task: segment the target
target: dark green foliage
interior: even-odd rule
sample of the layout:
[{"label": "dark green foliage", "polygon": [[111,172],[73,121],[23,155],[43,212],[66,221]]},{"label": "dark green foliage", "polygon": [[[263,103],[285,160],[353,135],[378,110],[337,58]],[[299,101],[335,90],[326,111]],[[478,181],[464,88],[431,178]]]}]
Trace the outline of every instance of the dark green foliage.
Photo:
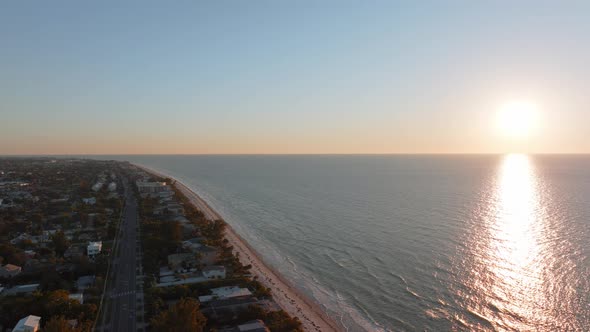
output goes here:
[{"label": "dark green foliage", "polygon": [[199,304],[196,300],[189,298],[182,298],[171,308],[160,313],[151,320],[151,326],[153,330],[158,331],[183,332],[202,332],[207,320],[199,310]]}]

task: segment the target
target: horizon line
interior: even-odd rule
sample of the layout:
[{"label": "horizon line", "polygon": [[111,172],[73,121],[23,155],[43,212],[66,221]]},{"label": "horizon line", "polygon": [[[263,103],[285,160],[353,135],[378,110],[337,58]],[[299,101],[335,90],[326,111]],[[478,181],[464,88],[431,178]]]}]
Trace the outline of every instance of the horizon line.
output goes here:
[{"label": "horizon line", "polygon": [[590,152],[501,152],[450,152],[446,153],[428,152],[395,152],[391,153],[109,153],[70,153],[60,154],[56,153],[38,154],[0,154],[0,157],[38,157],[91,156],[376,156],[399,155],[451,155],[506,155],[513,154],[536,155],[590,155]]}]

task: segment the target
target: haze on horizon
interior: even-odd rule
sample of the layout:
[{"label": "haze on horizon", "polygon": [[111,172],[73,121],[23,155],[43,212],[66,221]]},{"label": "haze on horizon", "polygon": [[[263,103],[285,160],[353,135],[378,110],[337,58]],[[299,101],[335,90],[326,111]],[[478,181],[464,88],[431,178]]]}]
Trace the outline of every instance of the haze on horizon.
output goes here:
[{"label": "haze on horizon", "polygon": [[[536,1],[486,3],[469,1],[426,2],[254,1],[177,2],[173,3],[119,2],[82,3],[71,1],[0,3],[0,154],[63,154],[336,153],[497,153],[514,151],[536,153],[590,153],[589,110],[590,36],[589,3],[568,1],[542,5]],[[538,125],[530,134],[509,136],[499,133],[494,123],[501,106],[514,100],[534,103],[538,109]],[[526,128],[528,119],[519,119]]]}]

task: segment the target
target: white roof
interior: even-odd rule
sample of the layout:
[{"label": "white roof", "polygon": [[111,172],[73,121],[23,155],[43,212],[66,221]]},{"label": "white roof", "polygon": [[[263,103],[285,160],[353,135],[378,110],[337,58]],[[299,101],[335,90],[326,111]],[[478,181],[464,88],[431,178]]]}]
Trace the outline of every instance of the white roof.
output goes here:
[{"label": "white roof", "polygon": [[262,321],[258,320],[254,321],[251,321],[244,324],[238,326],[238,330],[241,331],[249,331],[257,329],[265,329],[266,326],[265,325]]},{"label": "white roof", "polygon": [[199,296],[199,302],[207,302],[212,300],[216,298],[220,299],[224,299],[242,296],[248,296],[253,294],[246,288],[241,288],[237,286],[230,286],[226,287],[223,287],[211,289],[212,295]]},{"label": "white roof", "polygon": [[41,319],[41,317],[32,315],[30,315],[26,317],[21,319],[14,328],[12,332],[20,331],[24,331],[24,327],[34,328],[39,326],[39,323]]}]

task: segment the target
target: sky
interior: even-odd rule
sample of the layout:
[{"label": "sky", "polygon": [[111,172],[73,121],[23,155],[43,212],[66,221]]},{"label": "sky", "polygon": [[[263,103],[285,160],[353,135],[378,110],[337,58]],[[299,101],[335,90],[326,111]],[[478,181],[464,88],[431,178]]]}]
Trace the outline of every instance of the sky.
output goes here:
[{"label": "sky", "polygon": [[[93,1],[0,1],[0,154],[178,154],[419,153],[590,153],[590,19],[590,1],[240,1]],[[495,122],[500,105],[520,99],[537,105],[538,122],[533,132],[518,138],[502,134]]]}]

